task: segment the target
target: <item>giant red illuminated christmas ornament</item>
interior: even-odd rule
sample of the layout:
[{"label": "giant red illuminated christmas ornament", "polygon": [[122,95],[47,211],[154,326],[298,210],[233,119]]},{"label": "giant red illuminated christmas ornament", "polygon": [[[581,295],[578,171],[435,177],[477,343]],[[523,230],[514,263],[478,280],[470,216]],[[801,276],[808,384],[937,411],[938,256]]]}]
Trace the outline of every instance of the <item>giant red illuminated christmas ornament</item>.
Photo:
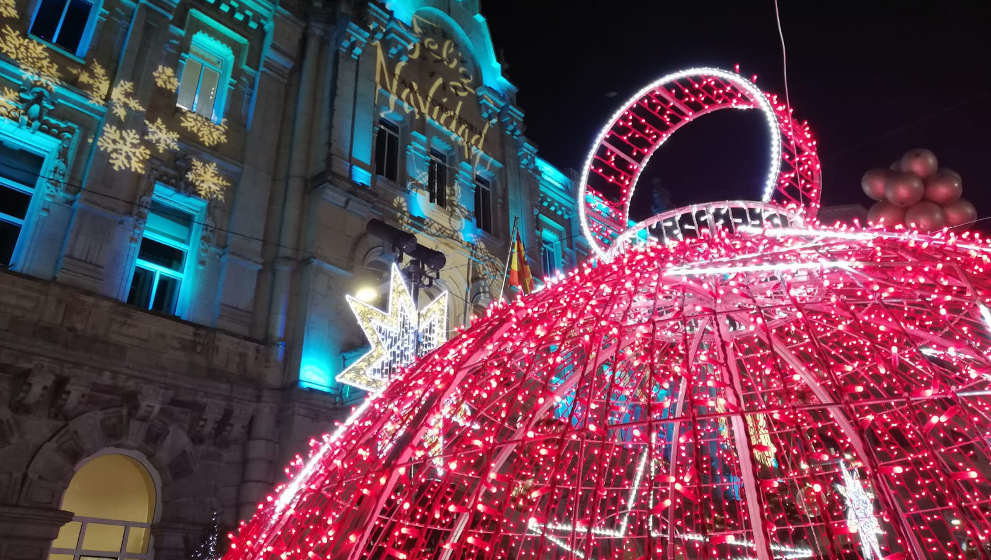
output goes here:
[{"label": "giant red illuminated christmas ornament", "polygon": [[[610,120],[589,156],[581,184],[582,220],[597,258],[528,297],[494,305],[474,325],[419,361],[330,435],[313,442],[311,456],[291,464],[292,480],[278,487],[234,537],[227,558],[505,558],[670,559],[699,558],[863,558],[867,559],[986,558],[991,554],[991,464],[989,446],[991,247],[973,234],[822,228],[813,222],[819,200],[819,164],[808,127],[791,119],[791,109],[735,73],[698,68],[668,76],[639,92]],[[771,162],[762,202],[710,203],[674,210],[627,229],[629,203],[641,169],[669,134],[702,114],[724,108],[762,110],[771,131]]]}]

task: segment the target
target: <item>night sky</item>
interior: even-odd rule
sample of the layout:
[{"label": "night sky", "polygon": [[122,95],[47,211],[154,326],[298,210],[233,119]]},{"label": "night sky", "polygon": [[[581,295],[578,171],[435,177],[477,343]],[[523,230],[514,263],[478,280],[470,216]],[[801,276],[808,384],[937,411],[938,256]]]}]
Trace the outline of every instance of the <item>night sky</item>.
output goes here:
[{"label": "night sky", "polygon": [[[976,204],[980,217],[991,216],[991,25],[991,4],[978,2],[929,1],[862,2],[779,0],[787,50],[790,98],[799,119],[809,121],[818,140],[823,169],[824,204],[860,203],[867,207],[872,203],[861,192],[860,177],[870,167],[886,167],[907,149],[926,146],[937,154],[941,165],[957,170],[964,178],[964,196]],[[633,93],[663,74],[690,66],[716,66],[731,70],[738,62],[744,75],[758,74],[757,86],[784,95],[781,53],[772,0],[733,2],[604,1],[558,2],[526,0],[487,0],[481,4],[509,80],[519,88],[518,103],[526,113],[527,134],[538,146],[540,155],[559,167],[580,170],[592,140],[611,114]],[[757,199],[767,164],[767,134],[756,111],[722,111],[707,116],[678,131],[653,158],[642,176],[634,213],[649,214],[650,192],[644,186],[659,185],[671,193],[671,204],[738,198]]]}]

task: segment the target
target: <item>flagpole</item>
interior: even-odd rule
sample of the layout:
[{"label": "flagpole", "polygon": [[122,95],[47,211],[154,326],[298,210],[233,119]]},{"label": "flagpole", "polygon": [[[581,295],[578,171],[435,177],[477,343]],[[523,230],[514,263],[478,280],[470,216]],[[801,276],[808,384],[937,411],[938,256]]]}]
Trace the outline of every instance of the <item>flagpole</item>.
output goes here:
[{"label": "flagpole", "polygon": [[513,218],[514,219],[509,240],[510,242],[510,249],[508,253],[505,266],[500,289],[500,301],[504,300],[504,290],[510,264],[512,258],[515,251],[516,251],[515,236],[517,230],[518,216]]},{"label": "flagpole", "polygon": [[465,297],[463,309],[463,318],[462,323],[463,325],[468,323],[468,312],[470,304],[471,288],[471,284],[473,263],[475,256],[475,248],[474,244],[470,244],[470,253],[468,260],[466,279],[466,284]]}]

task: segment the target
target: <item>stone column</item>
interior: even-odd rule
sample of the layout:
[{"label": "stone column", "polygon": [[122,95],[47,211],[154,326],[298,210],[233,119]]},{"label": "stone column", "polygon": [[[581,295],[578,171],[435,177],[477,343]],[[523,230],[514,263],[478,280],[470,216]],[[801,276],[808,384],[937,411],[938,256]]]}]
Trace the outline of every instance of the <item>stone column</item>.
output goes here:
[{"label": "stone column", "polygon": [[73,513],[63,510],[0,504],[0,558],[7,560],[43,560],[47,558],[52,541],[58,534],[61,527],[72,519]]},{"label": "stone column", "polygon": [[282,184],[272,190],[280,197],[272,201],[281,207],[280,227],[276,232],[278,245],[277,252],[272,264],[273,285],[267,333],[268,340],[285,345],[292,287],[292,277],[298,257],[297,250],[301,243],[300,227],[307,176],[309,150],[308,145],[313,116],[315,84],[319,54],[326,31],[324,25],[310,24],[307,29],[302,65],[292,125],[289,129],[290,135],[286,176],[275,179]]},{"label": "stone column", "polygon": [[271,395],[263,395],[263,401],[257,408],[251,423],[251,430],[245,443],[244,460],[244,470],[238,494],[238,506],[237,517],[241,520],[247,520],[253,515],[257,504],[265,498],[267,492],[271,492],[274,482],[274,467],[273,462],[278,455],[277,427],[278,403],[270,401],[267,397],[279,398],[278,392],[272,390]]}]

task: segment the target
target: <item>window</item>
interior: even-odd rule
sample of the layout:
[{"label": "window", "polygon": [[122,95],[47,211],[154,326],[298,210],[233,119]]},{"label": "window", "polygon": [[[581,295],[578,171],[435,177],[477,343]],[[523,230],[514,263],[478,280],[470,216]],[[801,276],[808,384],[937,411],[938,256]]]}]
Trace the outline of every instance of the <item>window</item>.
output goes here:
[{"label": "window", "polygon": [[544,229],[541,234],[541,262],[544,275],[550,276],[559,271],[561,267],[561,244],[559,236]]},{"label": "window", "polygon": [[0,266],[10,267],[20,234],[23,229],[36,183],[41,172],[44,157],[0,142]]},{"label": "window", "polygon": [[445,154],[437,150],[431,149],[428,167],[428,182],[427,186],[429,195],[430,202],[436,204],[441,207],[446,207],[446,200],[448,184],[448,173],[447,158]]},{"label": "window", "polygon": [[98,456],[84,463],[72,478],[63,496],[61,509],[73,512],[73,520],[61,527],[57,538],[53,541],[49,560],[96,559],[146,559],[151,557],[151,526],[157,505],[156,485],[147,468],[137,460],[119,453],[106,453]]},{"label": "window", "polygon": [[475,176],[475,222],[477,227],[488,233],[492,233],[491,200],[491,185],[488,179],[480,176]]},{"label": "window", "polygon": [[375,169],[377,174],[391,181],[396,181],[398,177],[399,151],[399,126],[386,119],[380,119],[375,140]]},{"label": "window", "polygon": [[95,8],[91,0],[40,0],[30,27],[30,34],[42,40],[60,47],[77,56],[82,56],[87,45],[84,39],[90,22],[90,17]]},{"label": "window", "polygon": [[191,46],[184,63],[177,101],[177,105],[211,120],[219,121],[223,113],[222,103],[218,103],[220,88],[224,86],[224,61],[221,57],[201,47],[194,42]]},{"label": "window", "polygon": [[194,215],[154,199],[150,207],[131,282],[127,303],[160,313],[175,314],[189,256],[194,222]]}]

